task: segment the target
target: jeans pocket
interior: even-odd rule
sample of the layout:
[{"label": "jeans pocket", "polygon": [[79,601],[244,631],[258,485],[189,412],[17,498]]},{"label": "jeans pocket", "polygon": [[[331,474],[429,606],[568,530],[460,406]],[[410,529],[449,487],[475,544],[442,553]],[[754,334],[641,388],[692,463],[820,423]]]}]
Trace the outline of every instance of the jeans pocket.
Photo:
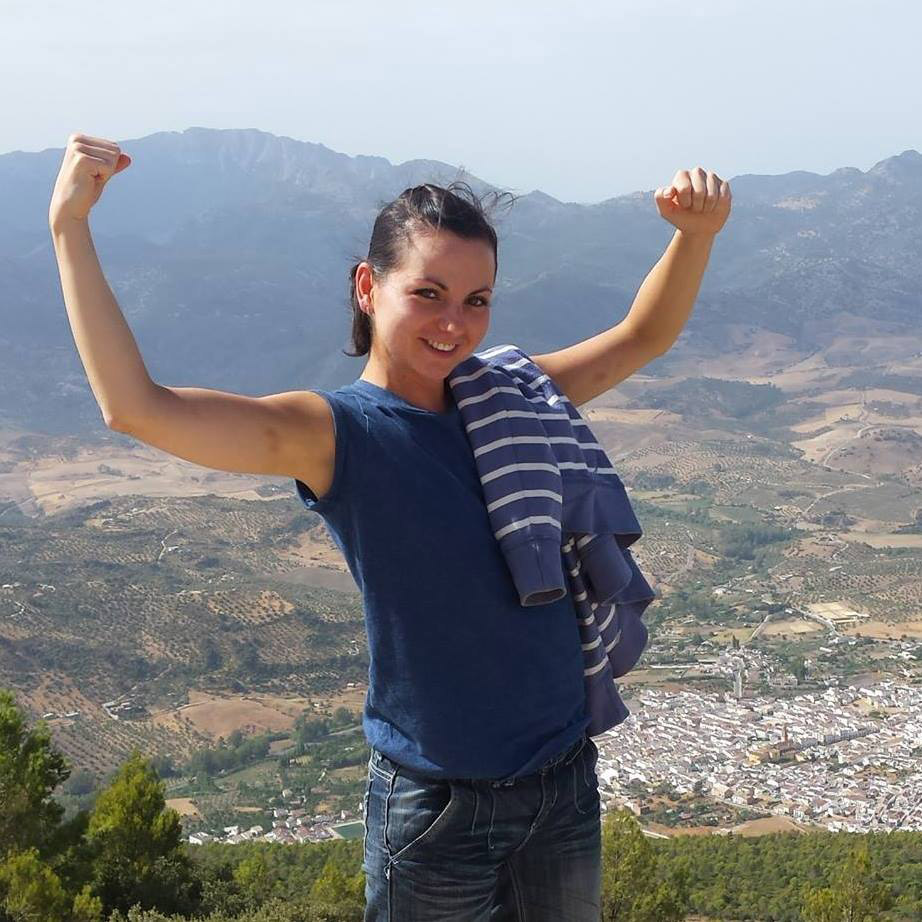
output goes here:
[{"label": "jeans pocket", "polygon": [[363,833],[363,844],[362,848],[363,862],[363,869],[366,869],[365,865],[368,855],[367,843],[369,822],[368,813],[371,790],[372,778],[371,773],[369,772],[364,793],[362,805]]},{"label": "jeans pocket", "polygon": [[574,809],[580,814],[596,814],[600,808],[600,801],[598,785],[598,779],[595,768],[597,763],[598,749],[591,739],[587,739],[587,743],[579,757],[572,762],[570,767],[572,780]]},{"label": "jeans pocket", "polygon": [[587,737],[587,748],[593,769],[597,765],[599,752],[597,745],[594,742],[591,737]]},{"label": "jeans pocket", "polygon": [[418,776],[406,774],[403,769],[397,768],[385,794],[384,841],[390,860],[396,861],[425,845],[432,846],[436,841],[440,832],[448,828],[459,799],[458,791],[452,781],[440,779],[425,779]]},{"label": "jeans pocket", "polygon": [[387,784],[391,782],[398,766],[394,762],[372,747],[368,764],[369,771]]}]

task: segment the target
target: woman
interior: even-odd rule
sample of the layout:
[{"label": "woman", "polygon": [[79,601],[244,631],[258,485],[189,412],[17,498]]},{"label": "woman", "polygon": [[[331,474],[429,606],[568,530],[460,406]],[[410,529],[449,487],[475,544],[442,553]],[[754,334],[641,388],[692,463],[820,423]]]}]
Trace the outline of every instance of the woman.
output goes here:
[{"label": "woman", "polygon": [[[131,162],[112,141],[72,134],[55,187],[49,217],[67,311],[77,347],[107,425],[187,460],[222,470],[291,476],[302,501],[324,518],[363,594],[371,677],[362,721],[371,750],[365,808],[366,920],[524,920],[540,922],[598,920],[600,905],[600,805],[595,767],[598,750],[585,732],[583,663],[572,603],[567,597],[534,610],[523,609],[490,526],[473,454],[446,380],[454,366],[474,352],[487,333],[497,266],[497,237],[478,201],[464,189],[414,186],[384,208],[375,221],[367,258],[352,267],[353,355],[369,357],[360,379],[335,391],[295,391],[255,398],[199,388],[162,386],[152,381],[95,257],[87,219],[106,182]],[[673,186],[656,191],[656,206],[678,229],[664,256],[647,277],[625,321],[589,340],[533,359],[577,406],[609,389],[673,344],[692,307],[713,240],[729,213],[729,185],[700,169],[676,174]]]}]

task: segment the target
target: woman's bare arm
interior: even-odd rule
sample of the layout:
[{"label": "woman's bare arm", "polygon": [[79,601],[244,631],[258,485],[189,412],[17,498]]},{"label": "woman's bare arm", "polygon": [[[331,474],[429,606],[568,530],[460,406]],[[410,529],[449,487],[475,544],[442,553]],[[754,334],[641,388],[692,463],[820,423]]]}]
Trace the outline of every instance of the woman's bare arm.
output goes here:
[{"label": "woman's bare arm", "polygon": [[150,378],[133,335],[102,272],[89,229],[88,216],[108,179],[131,163],[113,142],[81,135],[71,135],[49,208],[49,222],[70,326],[92,390],[107,425],[175,455],[207,467],[231,471],[298,477],[321,496],[332,481],[335,440],[332,413],[324,397],[309,391],[293,391],[258,398],[201,388],[160,386]]},{"label": "woman's bare arm", "polygon": [[107,425],[112,425],[148,399],[154,387],[128,325],[102,272],[92,239],[87,219],[61,218],[51,225],[52,236],[64,300],[71,329],[92,390]]},{"label": "woman's bare arm", "polygon": [[196,387],[166,387],[155,384],[145,400],[125,415],[112,421],[109,426],[174,455],[207,467],[228,471],[283,476],[300,479],[321,497],[331,485],[335,458],[335,437],[332,413],[325,399],[312,391],[292,391],[260,397],[254,397]]}]

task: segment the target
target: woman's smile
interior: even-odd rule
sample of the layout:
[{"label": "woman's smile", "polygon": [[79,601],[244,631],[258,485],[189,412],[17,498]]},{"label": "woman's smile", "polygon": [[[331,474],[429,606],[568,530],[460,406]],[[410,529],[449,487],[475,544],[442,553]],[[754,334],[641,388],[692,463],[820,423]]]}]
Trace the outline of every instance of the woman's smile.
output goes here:
[{"label": "woman's smile", "polygon": [[[429,340],[422,337],[422,341],[427,344],[430,350],[445,355],[453,355],[457,350],[458,344],[444,343],[437,340]],[[443,346],[448,345],[453,346],[450,349],[438,348],[433,343]]]}]

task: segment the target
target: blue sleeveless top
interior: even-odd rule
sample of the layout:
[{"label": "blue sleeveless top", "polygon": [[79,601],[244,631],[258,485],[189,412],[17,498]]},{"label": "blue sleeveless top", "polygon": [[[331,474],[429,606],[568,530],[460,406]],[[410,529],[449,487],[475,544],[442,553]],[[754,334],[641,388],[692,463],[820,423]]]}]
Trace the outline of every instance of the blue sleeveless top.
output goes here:
[{"label": "blue sleeveless top", "polygon": [[575,609],[570,595],[544,605],[523,607],[491,526],[472,450],[459,411],[447,389],[449,411],[442,413],[414,406],[393,392],[360,378],[334,391],[315,389],[331,405],[337,437],[332,487],[320,501],[304,483],[295,479],[297,493],[307,508],[321,515],[361,592],[370,653],[369,684],[362,724],[368,743],[399,764],[432,777],[502,779],[531,773],[582,737],[589,722],[585,698],[582,649]]}]

